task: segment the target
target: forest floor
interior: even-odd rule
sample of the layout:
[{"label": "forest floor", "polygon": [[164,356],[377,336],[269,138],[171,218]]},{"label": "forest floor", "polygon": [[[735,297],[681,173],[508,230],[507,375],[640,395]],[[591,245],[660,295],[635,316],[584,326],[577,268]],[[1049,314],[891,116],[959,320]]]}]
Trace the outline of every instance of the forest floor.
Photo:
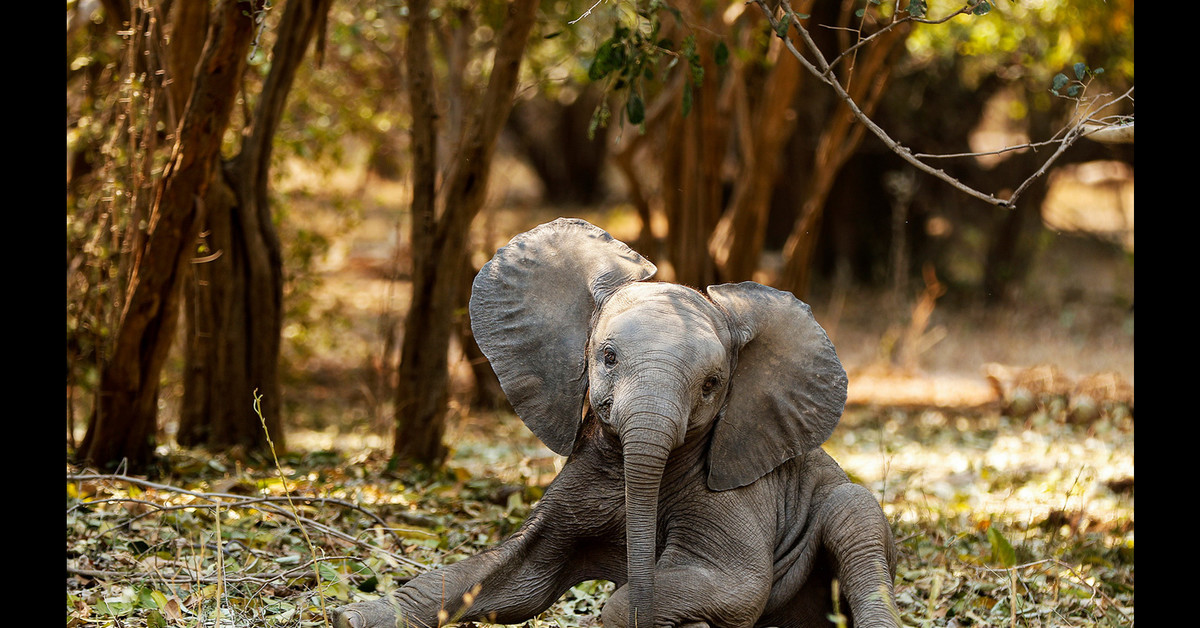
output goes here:
[{"label": "forest floor", "polygon": [[[509,413],[471,409],[462,401],[471,382],[465,364],[456,364],[455,397],[447,440],[453,451],[443,471],[394,475],[385,470],[390,443],[389,364],[394,366],[396,322],[407,306],[403,261],[397,262],[395,208],[404,192],[375,182],[353,207],[285,228],[318,235],[323,244],[309,261],[312,278],[285,329],[287,452],[265,461],[164,447],[165,474],[152,480],[67,469],[67,626],[321,626],[328,608],[385,593],[416,573],[455,561],[489,546],[515,530],[563,463]],[[985,307],[949,294],[936,302],[925,324],[910,325],[920,287],[898,308],[888,294],[819,289],[811,300],[817,319],[828,329],[850,376],[850,398],[842,423],[824,447],[854,479],[874,491],[891,521],[900,552],[895,594],[904,624],[915,626],[1128,626],[1134,623],[1133,273],[1131,259],[1086,239],[1058,235],[1039,251],[1035,275],[1011,305]],[[556,215],[501,187],[499,201],[512,210],[485,214],[480,221],[479,263],[508,237]],[[611,584],[590,581],[573,589],[529,626],[594,626]],[[636,219],[620,210],[581,213],[629,242],[636,236]],[[285,190],[300,215],[321,196]],[[163,389],[168,410],[175,398],[170,387]]]}]

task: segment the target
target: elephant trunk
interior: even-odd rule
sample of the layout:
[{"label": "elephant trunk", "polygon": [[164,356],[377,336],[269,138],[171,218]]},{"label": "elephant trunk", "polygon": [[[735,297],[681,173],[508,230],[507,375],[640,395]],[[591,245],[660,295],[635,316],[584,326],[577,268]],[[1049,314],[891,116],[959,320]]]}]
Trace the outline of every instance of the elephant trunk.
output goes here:
[{"label": "elephant trunk", "polygon": [[667,459],[677,440],[674,428],[662,429],[675,423],[655,411],[631,414],[622,431],[626,495],[626,529],[629,614],[628,623],[629,628],[645,628],[654,626],[654,575],[655,571],[659,491]]}]

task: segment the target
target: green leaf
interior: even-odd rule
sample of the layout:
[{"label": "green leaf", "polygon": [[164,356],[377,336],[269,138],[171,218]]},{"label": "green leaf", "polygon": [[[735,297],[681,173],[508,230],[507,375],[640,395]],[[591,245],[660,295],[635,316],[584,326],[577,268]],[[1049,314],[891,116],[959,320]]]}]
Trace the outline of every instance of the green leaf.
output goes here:
[{"label": "green leaf", "polygon": [[1067,97],[1075,97],[1081,92],[1082,88],[1080,85],[1071,85],[1067,90]]},{"label": "green leaf", "polygon": [[600,45],[597,50],[588,71],[589,80],[597,81],[603,78],[613,71],[622,68],[626,65],[625,47],[617,35],[614,36]]},{"label": "green leaf", "polygon": [[1059,89],[1060,89],[1069,83],[1069,79],[1066,75],[1062,73],[1058,73],[1053,77],[1052,82],[1052,91],[1057,94]]},{"label": "green leaf", "polygon": [[721,67],[727,64],[729,56],[729,50],[724,41],[718,41],[714,51],[714,60],[717,66]]},{"label": "green leaf", "polygon": [[100,614],[112,616],[123,616],[132,613],[132,604],[114,598],[112,599],[105,599],[98,602],[92,606],[94,612]]},{"label": "green leaf", "polygon": [[167,603],[167,599],[164,594],[148,587],[143,587],[138,589],[137,594],[139,603],[143,608],[160,609],[165,607]]},{"label": "green leaf", "polygon": [[594,58],[588,70],[588,76],[589,80],[594,82],[602,79],[608,73],[608,69],[601,65],[598,58]]},{"label": "green leaf", "polygon": [[690,84],[685,84],[682,99],[682,117],[686,118],[690,113],[692,106],[692,89]]},{"label": "green leaf", "polygon": [[690,61],[695,60],[697,56],[695,35],[688,35],[684,40],[680,52],[681,55]]},{"label": "green leaf", "polygon": [[336,582],[340,579],[337,571],[333,566],[326,562],[319,562],[317,566],[317,570],[323,580],[330,582]]},{"label": "green leaf", "polygon": [[993,526],[989,526],[987,532],[988,539],[991,546],[991,559],[1004,567],[1013,567],[1016,563],[1015,551],[1011,545],[997,529]]},{"label": "green leaf", "polygon": [[973,14],[979,16],[985,15],[991,11],[992,7],[988,0],[983,0],[977,3],[972,11]]},{"label": "green leaf", "polygon": [[596,131],[600,128],[607,126],[610,113],[607,102],[602,101],[594,112],[588,128],[588,136],[589,140],[594,140]]},{"label": "green leaf", "polygon": [[1087,72],[1087,67],[1085,63],[1081,62],[1076,62],[1073,67],[1076,78],[1082,80],[1086,76]]},{"label": "green leaf", "polygon": [[636,92],[632,92],[626,104],[626,111],[629,121],[633,124],[641,124],[644,120],[644,103],[642,97]]},{"label": "green leaf", "polygon": [[784,18],[779,20],[776,26],[776,35],[781,38],[786,38],[790,22],[790,16],[785,15]]}]

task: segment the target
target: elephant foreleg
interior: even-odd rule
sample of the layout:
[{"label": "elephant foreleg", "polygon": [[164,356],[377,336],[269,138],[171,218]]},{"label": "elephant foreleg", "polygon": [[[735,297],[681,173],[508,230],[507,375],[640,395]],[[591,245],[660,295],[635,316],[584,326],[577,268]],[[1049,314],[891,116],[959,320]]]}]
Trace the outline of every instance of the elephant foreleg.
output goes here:
[{"label": "elephant foreleg", "polygon": [[334,623],[337,628],[379,628],[401,626],[424,628],[456,622],[481,620],[491,623],[518,623],[529,619],[549,606],[565,591],[579,580],[580,560],[571,560],[576,554],[573,539],[547,533],[536,511],[521,529],[498,546],[449,566],[419,575],[391,596],[375,601],[352,604],[334,612]]},{"label": "elephant foreleg", "polygon": [[586,579],[624,580],[625,550],[622,537],[624,508],[621,477],[607,470],[620,467],[612,462],[613,452],[597,443],[583,443],[575,457],[566,465],[518,531],[497,546],[455,564],[416,577],[391,596],[376,601],[352,604],[334,612],[334,623],[337,628],[391,628],[395,626],[431,627],[451,622],[483,620],[493,623],[517,623],[527,620],[548,607],[571,586]]},{"label": "elephant foreleg", "polygon": [[866,488],[856,484],[846,483],[835,488],[824,503],[818,516],[821,522],[823,544],[833,559],[842,596],[848,601],[853,622],[860,626],[899,626],[899,617],[894,600],[893,583],[895,571],[895,552],[890,527],[879,504]]}]

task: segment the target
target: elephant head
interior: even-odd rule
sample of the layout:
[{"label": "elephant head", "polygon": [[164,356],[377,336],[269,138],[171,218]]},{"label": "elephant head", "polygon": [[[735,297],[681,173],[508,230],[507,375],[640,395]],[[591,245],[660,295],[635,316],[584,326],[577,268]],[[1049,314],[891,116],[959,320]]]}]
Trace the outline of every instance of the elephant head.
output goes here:
[{"label": "elephant head", "polygon": [[715,492],[749,485],[787,461],[821,445],[833,431],[845,403],[847,378],[832,345],[806,305],[788,293],[751,282],[710,286],[704,293],[676,284],[645,281],[657,271],[654,265],[601,229],[579,219],[558,219],[517,236],[485,265],[474,281],[469,308],[474,335],[518,415],[545,444],[563,456],[571,453],[588,404],[608,433],[619,439],[624,458],[630,627],[653,625],[653,589],[659,489],[669,457],[684,444],[706,443],[707,486]]}]

